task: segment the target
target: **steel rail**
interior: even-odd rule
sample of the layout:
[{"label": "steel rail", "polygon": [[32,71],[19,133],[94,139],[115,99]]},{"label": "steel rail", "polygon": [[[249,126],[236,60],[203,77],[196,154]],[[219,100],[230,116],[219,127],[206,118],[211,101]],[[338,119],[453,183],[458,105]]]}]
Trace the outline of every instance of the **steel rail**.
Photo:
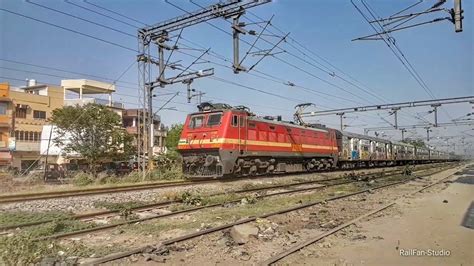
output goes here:
[{"label": "steel rail", "polygon": [[448,176],[423,187],[413,192],[408,193],[385,205],[355,218],[326,232],[319,235],[313,238],[309,239],[286,250],[258,264],[261,265],[269,265],[273,264],[282,259],[312,244],[345,228],[359,221],[372,215],[382,211],[398,203],[402,199],[411,196],[431,187],[440,183],[449,178],[453,176],[453,174]]},{"label": "steel rail", "polygon": [[[165,246],[184,241],[208,234],[230,228],[233,226],[252,222],[258,219],[261,219],[298,210],[310,207],[330,201],[333,201],[369,192],[396,185],[408,183],[408,182],[421,177],[430,176],[447,170],[445,169],[425,175],[415,177],[400,181],[398,181],[383,185],[343,195],[331,197],[323,200],[320,200],[293,207],[288,208],[265,214],[240,220],[235,222],[218,226],[193,233],[174,238],[161,242],[161,246]],[[154,247],[149,245],[124,252],[115,253],[93,261],[88,263],[95,265],[119,259],[140,253],[150,248]]]},{"label": "steel rail", "polygon": [[[50,199],[58,198],[105,194],[108,193],[116,193],[152,189],[175,187],[197,184],[217,183],[222,182],[222,183],[235,181],[248,180],[252,180],[256,178],[270,178],[282,175],[300,175],[315,174],[329,172],[340,172],[367,169],[371,169],[384,168],[382,167],[370,167],[369,168],[339,169],[327,171],[304,172],[273,174],[251,177],[241,177],[217,179],[211,178],[180,181],[163,182],[147,183],[143,184],[123,185],[112,187],[97,188],[79,189],[59,191],[43,192],[17,194],[1,195],[0,198],[0,204],[19,202]],[[394,168],[398,166],[390,166]]]},{"label": "steel rail", "polygon": [[[46,236],[35,239],[36,241],[56,239],[61,239],[67,237],[85,234],[88,233],[106,230],[120,226],[125,225],[156,219],[187,213],[193,212],[204,209],[219,207],[224,204],[228,204],[239,203],[244,197],[238,199],[221,203],[217,203],[208,205],[195,207],[187,209],[176,211],[170,213],[160,214],[142,218],[125,221],[113,224],[106,225],[70,232],[56,234],[54,235]],[[261,195],[256,196],[257,199],[265,198],[275,196],[307,191],[323,189],[325,188],[347,184],[362,182],[362,180],[350,180],[346,181],[330,184],[303,188],[277,192],[269,194]],[[389,177],[396,175],[401,173],[394,173],[396,174],[386,175],[377,178],[375,179],[379,179]],[[312,183],[327,181],[331,181],[344,178],[335,178],[328,180],[321,180],[315,181]],[[237,193],[249,192],[257,190],[255,189],[241,190]],[[278,188],[282,187],[282,185],[278,185],[273,188]],[[262,188],[262,190],[269,189],[273,189],[271,188]],[[300,183],[294,184],[294,186],[302,184]]]},{"label": "steel rail", "polygon": [[198,183],[202,183],[217,182],[214,178],[213,180],[189,181],[181,181],[165,182],[155,183],[139,184],[123,186],[100,188],[80,189],[60,191],[44,192],[33,193],[17,194],[4,195],[0,196],[0,204],[4,203],[23,202],[25,201],[40,200],[58,198],[91,195],[104,194],[114,192],[125,192],[141,190],[160,188],[165,188],[190,185]]},{"label": "steel rail", "polygon": [[[287,188],[291,187],[324,182],[339,180],[349,178],[347,177],[337,177],[335,178],[330,178],[306,181],[277,185],[238,190],[221,192],[212,194],[207,196],[212,197],[232,193],[244,193],[274,189],[281,188]],[[183,201],[181,200],[171,200],[148,204],[129,208],[129,210],[144,210],[152,208],[161,207],[167,207],[173,204],[180,203]],[[7,230],[32,226],[43,224],[55,221],[55,219],[49,219],[47,220],[43,220],[30,222],[19,224],[14,224],[10,225],[0,226],[0,230]],[[106,210],[102,211],[77,215],[70,218],[76,220],[95,217],[111,214],[120,212],[118,210]],[[394,171],[383,171],[358,175],[356,176],[359,178],[381,175],[400,174],[404,171],[392,170]]]}]

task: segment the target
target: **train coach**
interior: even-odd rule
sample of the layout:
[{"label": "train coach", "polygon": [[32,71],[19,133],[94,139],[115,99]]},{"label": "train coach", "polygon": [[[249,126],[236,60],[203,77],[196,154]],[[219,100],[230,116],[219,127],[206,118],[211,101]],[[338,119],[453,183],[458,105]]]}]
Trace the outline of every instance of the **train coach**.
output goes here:
[{"label": "train coach", "polygon": [[178,150],[183,158],[183,171],[186,176],[197,178],[202,177],[247,176],[277,173],[286,173],[310,171],[338,168],[349,168],[397,165],[445,160],[449,158],[439,152],[425,148],[417,148],[412,145],[336,130],[320,125],[299,125],[292,122],[282,121],[280,117],[259,117],[251,113],[249,109],[243,106],[232,107],[226,104],[201,103],[198,107],[199,111],[187,116],[178,145]]}]

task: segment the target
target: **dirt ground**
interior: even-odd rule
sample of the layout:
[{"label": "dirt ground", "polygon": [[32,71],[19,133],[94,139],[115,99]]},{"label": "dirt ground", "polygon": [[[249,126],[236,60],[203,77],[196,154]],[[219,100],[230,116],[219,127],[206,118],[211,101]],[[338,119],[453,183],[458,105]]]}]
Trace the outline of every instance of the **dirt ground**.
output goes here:
[{"label": "dirt ground", "polygon": [[[474,265],[474,230],[463,226],[462,221],[474,198],[474,186],[471,184],[452,182],[444,189],[440,186],[400,202],[395,208],[390,211],[390,215],[384,215],[354,225],[363,237],[359,240],[349,239],[338,236],[330,236],[324,241],[332,243],[331,248],[326,250],[324,256],[306,256],[322,248],[316,244],[309,246],[304,250],[280,262],[279,264],[300,265],[448,265]],[[432,250],[438,252],[436,256],[422,255],[402,256],[401,253],[415,250],[422,251]]]},{"label": "dirt ground", "polygon": [[[459,226],[473,197],[473,186],[455,183],[443,183],[407,199],[367,220],[347,228],[288,257],[277,263],[279,265],[407,265],[472,265],[472,256],[469,252],[473,245],[474,230]],[[367,212],[381,206],[434,181],[455,173],[460,168],[448,170],[431,176],[424,177],[396,187],[383,189],[373,193],[363,194],[272,217],[251,224],[259,228],[258,237],[251,237],[246,244],[236,245],[231,238],[228,230],[221,231],[170,246],[165,255],[160,255],[148,260],[146,254],[133,256],[126,259],[112,262],[107,265],[126,265],[130,264],[141,265],[216,265],[257,265],[269,257]],[[436,251],[442,250],[451,252],[449,257],[401,257],[399,253],[401,249],[414,249],[423,250],[432,249]]]}]

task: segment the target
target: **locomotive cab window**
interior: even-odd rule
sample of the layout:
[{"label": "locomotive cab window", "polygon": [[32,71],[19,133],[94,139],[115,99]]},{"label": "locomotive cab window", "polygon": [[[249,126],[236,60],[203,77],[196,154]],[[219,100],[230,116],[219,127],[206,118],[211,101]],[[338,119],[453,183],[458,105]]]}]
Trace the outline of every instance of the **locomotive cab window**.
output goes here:
[{"label": "locomotive cab window", "polygon": [[210,126],[220,125],[221,123],[222,113],[218,113],[214,114],[210,114],[207,123],[207,125]]},{"label": "locomotive cab window", "polygon": [[237,115],[233,115],[232,118],[232,123],[231,123],[233,127],[237,127],[238,125],[239,117]]},{"label": "locomotive cab window", "polygon": [[196,116],[193,116],[191,119],[189,126],[191,128],[199,128],[203,126],[204,118],[204,116],[200,115]]}]

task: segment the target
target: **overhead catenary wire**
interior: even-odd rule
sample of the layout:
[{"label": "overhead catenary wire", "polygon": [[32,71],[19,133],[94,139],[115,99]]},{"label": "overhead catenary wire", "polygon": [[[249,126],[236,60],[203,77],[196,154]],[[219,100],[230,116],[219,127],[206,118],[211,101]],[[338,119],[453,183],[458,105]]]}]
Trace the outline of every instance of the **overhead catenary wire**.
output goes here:
[{"label": "overhead catenary wire", "polygon": [[[355,97],[363,100],[367,100],[355,94],[354,94],[348,90],[341,87],[322,78],[314,74],[299,67],[296,68],[297,69],[309,75],[329,85],[342,90],[347,93],[350,94]],[[232,34],[222,29],[207,21],[205,23],[216,29],[230,36],[232,36]],[[190,12],[183,8],[175,4],[168,1],[164,1],[168,4],[180,10],[189,14]],[[280,58],[275,55],[272,55],[273,58],[290,66],[294,67],[295,69],[295,65],[290,63],[285,60]],[[248,41],[244,40],[241,41],[247,44],[248,45],[252,45]],[[200,6],[193,2],[191,2],[198,6]],[[226,20],[224,20],[230,23],[232,23]],[[256,48],[261,50],[260,48],[256,47]],[[266,39],[261,39],[264,40]]]},{"label": "overhead catenary wire", "polygon": [[[387,41],[384,37],[385,34],[379,34],[382,39],[406,68],[419,84],[432,99],[437,98],[421,76],[395,42],[393,37],[388,33],[386,35],[388,36]],[[363,0],[360,0],[361,2],[372,17],[376,22],[382,32],[385,32],[385,28],[378,20],[376,16],[378,16],[374,10]],[[376,33],[380,33],[373,26],[370,22],[360,10],[355,3],[351,0],[352,3],[356,8],[359,12],[370,25]],[[388,43],[389,41],[398,52],[400,56],[404,59],[407,64],[407,66]],[[452,118],[448,112],[444,109],[442,109],[448,117],[452,120]],[[402,24],[418,16],[413,16],[413,17],[400,24]],[[393,28],[400,26],[398,25]],[[433,8],[429,8],[429,10]]]},{"label": "overhead catenary wire", "polygon": [[93,13],[103,16],[115,21],[131,27],[135,29],[137,28],[137,26],[112,17],[98,12],[89,8],[79,5],[68,0],[64,0],[65,3],[72,5],[79,8],[87,11]]},{"label": "overhead catenary wire", "polygon": [[[96,25],[103,26],[103,25],[92,21],[83,19],[68,13],[63,12],[55,9],[50,8],[46,6],[41,5],[31,2],[29,3],[35,4],[41,7],[57,12],[67,15],[72,16],[75,18],[83,20]],[[126,33],[122,31],[118,31],[117,30],[110,27],[106,27],[109,29],[115,30],[118,32],[129,36],[134,37],[133,35],[129,34]],[[101,13],[95,12],[95,13],[99,14],[103,14]],[[107,15],[106,17],[108,17]]]},{"label": "overhead catenary wire", "polygon": [[[289,40],[288,44],[307,58],[327,69],[328,71],[332,71],[336,70],[338,72],[343,74],[356,83],[359,83],[361,86],[353,83],[343,78],[335,73],[338,77],[350,84],[360,89],[366,93],[383,102],[389,102],[389,100],[376,94],[375,90],[372,89],[362,83],[349,74],[345,72],[320,55],[305,46],[298,41],[289,35],[288,40]],[[270,26],[281,34],[284,34],[284,31],[275,25],[273,24]],[[333,68],[333,70],[321,63],[312,56],[310,54],[315,56],[322,61],[328,65]],[[258,19],[262,20],[262,18],[251,11],[246,12]],[[296,46],[297,45],[303,49],[309,53],[306,53]],[[270,34],[276,34],[270,31],[269,31]],[[291,42],[295,43],[296,45],[292,44]],[[361,87],[367,88],[365,89]]]},{"label": "overhead catenary wire", "polygon": [[116,15],[130,20],[141,24],[147,26],[149,26],[145,23],[140,21],[133,18],[120,13],[114,11],[110,9],[104,7],[95,3],[91,3],[90,1],[86,0],[84,0],[84,3],[91,5],[99,9],[104,10],[108,12],[112,13]]},{"label": "overhead catenary wire", "polygon": [[[39,22],[48,25],[62,29],[68,31],[87,37],[112,45],[131,51],[135,52],[139,52],[137,50],[121,45],[108,41],[104,39],[100,38],[75,30],[70,29],[59,25],[38,19],[15,12],[1,8],[0,9],[0,10],[19,16]],[[290,99],[286,97],[272,93],[265,93],[267,94],[273,96],[291,101],[295,101],[294,99]],[[249,88],[253,88],[254,91],[258,91],[264,93],[266,92],[263,90],[254,88],[249,86],[239,86],[241,87],[249,89]],[[238,84],[234,82],[235,83],[228,83],[238,86],[240,85]],[[226,79],[219,78],[220,81],[224,81]],[[101,13],[96,12],[96,13],[101,14]]]}]

